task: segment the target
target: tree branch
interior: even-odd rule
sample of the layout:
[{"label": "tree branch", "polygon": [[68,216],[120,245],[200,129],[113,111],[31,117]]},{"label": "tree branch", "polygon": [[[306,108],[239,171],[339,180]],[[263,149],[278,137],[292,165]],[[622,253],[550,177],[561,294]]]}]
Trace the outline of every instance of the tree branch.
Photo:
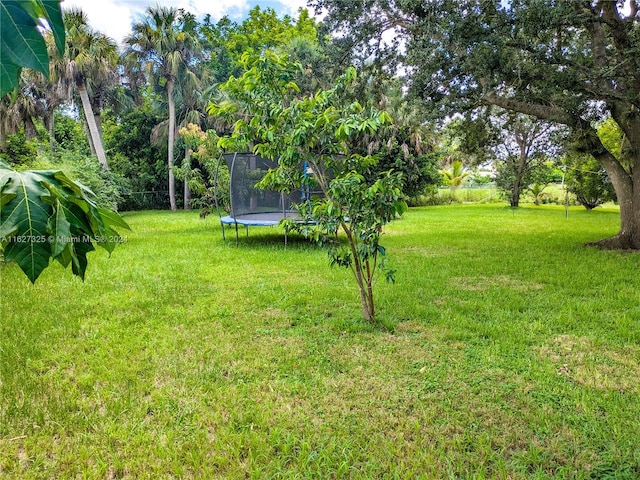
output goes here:
[{"label": "tree branch", "polygon": [[597,134],[596,130],[587,121],[560,108],[547,105],[533,104],[496,95],[495,92],[489,92],[483,96],[483,101],[491,105],[495,105],[505,109],[533,116],[547,121],[566,125],[580,133],[580,146],[584,151],[593,155],[603,166],[609,172],[611,177],[625,178],[631,181],[629,174],[615,157],[605,148]]},{"label": "tree branch", "polygon": [[498,106],[507,110],[513,111],[533,116],[540,119],[563,124],[573,128],[583,120],[571,114],[560,108],[550,105],[533,104],[521,101],[511,98],[504,97],[497,95],[495,92],[491,91],[483,95],[482,100],[485,104]]},{"label": "tree branch", "polygon": [[602,11],[602,18],[606,24],[610,27],[610,31],[620,64],[623,68],[626,79],[633,79],[633,89],[637,91],[640,90],[640,77],[639,66],[637,56],[633,56],[629,57],[629,53],[633,46],[628,33],[629,24],[621,18],[616,6],[616,2],[599,0],[599,4]]}]

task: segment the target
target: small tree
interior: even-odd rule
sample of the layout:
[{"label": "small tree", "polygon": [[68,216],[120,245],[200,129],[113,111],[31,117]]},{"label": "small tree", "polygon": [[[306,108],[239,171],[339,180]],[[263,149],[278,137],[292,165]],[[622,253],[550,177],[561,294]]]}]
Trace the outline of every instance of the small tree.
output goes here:
[{"label": "small tree", "polygon": [[[406,208],[401,189],[401,176],[391,171],[386,172],[373,181],[367,181],[367,173],[376,163],[374,156],[355,153],[364,135],[375,136],[380,127],[393,121],[388,113],[374,109],[365,110],[358,102],[343,104],[340,96],[356,78],[355,69],[351,68],[338,80],[333,88],[302,98],[297,96],[299,90],[293,79],[299,67],[288,62],[286,57],[268,52],[257,60],[244,59],[246,71],[239,79],[232,78],[222,87],[234,100],[223,105],[210,107],[210,113],[238,117],[233,134],[221,140],[221,147],[243,149],[253,147],[254,152],[272,159],[278,158],[278,167],[267,174],[259,185],[264,188],[288,191],[315,182],[323,192],[323,198],[299,205],[300,213],[313,223],[289,222],[285,228],[296,228],[309,237],[328,245],[331,264],[349,268],[354,275],[359,289],[364,318],[371,322],[375,321],[374,284],[377,270],[384,270],[388,281],[393,280],[393,271],[384,267],[385,248],[380,244],[383,226]],[[339,241],[338,232],[344,233],[346,241]]]},{"label": "small tree", "polygon": [[568,191],[575,195],[579,203],[589,210],[597,207],[608,201],[612,201],[616,200],[615,191],[611,182],[606,172],[597,161],[592,156],[584,155],[575,155],[567,159],[567,172],[565,180]]},{"label": "small tree", "polygon": [[449,169],[443,169],[439,171],[442,176],[444,185],[449,187],[450,191],[450,201],[453,202],[455,197],[455,190],[461,187],[471,175],[471,172],[466,170],[462,161],[458,160],[453,160]]},{"label": "small tree", "polygon": [[539,206],[542,200],[544,191],[548,185],[547,183],[540,183],[536,182],[531,185],[527,188],[533,197],[535,206]]},{"label": "small tree", "polygon": [[178,169],[174,165],[174,170],[176,178],[184,182],[184,210],[191,210],[191,192],[202,193],[205,189],[200,170],[192,166],[192,155],[199,150],[206,138],[206,134],[202,131],[198,125],[190,123],[185,127],[182,127],[178,132],[180,141],[185,151],[185,155],[183,159],[182,164]]}]

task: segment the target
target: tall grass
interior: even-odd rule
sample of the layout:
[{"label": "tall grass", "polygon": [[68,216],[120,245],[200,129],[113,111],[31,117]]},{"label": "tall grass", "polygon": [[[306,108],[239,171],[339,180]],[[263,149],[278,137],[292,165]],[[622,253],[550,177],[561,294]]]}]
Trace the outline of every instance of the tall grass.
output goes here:
[{"label": "tall grass", "polygon": [[54,265],[32,287],[14,265],[0,266],[0,478],[470,478],[638,478],[640,474],[640,302],[640,257],[636,254],[599,251],[582,245],[617,232],[617,212],[571,210],[568,220],[560,207],[508,209],[502,206],[453,206],[411,209],[404,218],[389,225],[384,240],[398,283],[376,285],[381,327],[371,327],[361,321],[357,290],[347,271],[329,268],[325,252],[294,237],[285,250],[280,229],[251,229],[249,237],[224,242],[216,220],[201,221],[196,213],[145,212],[125,214],[133,230],[109,259],[102,251],[91,255],[85,284]]}]

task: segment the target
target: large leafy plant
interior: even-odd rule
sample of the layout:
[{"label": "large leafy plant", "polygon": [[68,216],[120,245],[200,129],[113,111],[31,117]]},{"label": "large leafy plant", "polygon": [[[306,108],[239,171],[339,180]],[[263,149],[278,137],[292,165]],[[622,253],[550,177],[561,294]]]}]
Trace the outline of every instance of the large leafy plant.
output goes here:
[{"label": "large leafy plant", "polygon": [[71,265],[73,273],[84,279],[87,263],[87,253],[95,249],[94,244],[103,247],[110,253],[122,240],[115,228],[130,228],[115,212],[97,206],[89,189],[71,180],[61,171],[50,170],[17,172],[0,161],[0,249],[4,252],[4,262],[16,262],[33,283],[53,258],[65,267]]},{"label": "large leafy plant", "polygon": [[221,147],[242,151],[248,148],[263,156],[278,160],[278,167],[268,173],[260,183],[260,187],[288,192],[298,188],[319,188],[323,194],[311,202],[299,204],[300,215],[311,222],[288,222],[285,228],[295,228],[314,239],[328,245],[331,264],[351,269],[359,289],[364,318],[368,321],[375,322],[374,284],[377,272],[384,271],[388,280],[393,280],[393,271],[384,267],[385,248],[380,244],[383,226],[407,207],[403,201],[401,174],[389,171],[375,177],[372,173],[377,161],[375,156],[357,154],[363,142],[374,140],[380,128],[393,122],[386,111],[364,108],[357,102],[344,102],[344,94],[357,76],[353,67],[337,80],[333,88],[302,97],[294,80],[298,66],[287,61],[286,57],[267,52],[261,58],[252,60],[245,56],[245,74],[238,79],[232,78],[221,87],[231,99],[218,105],[211,105],[209,111],[228,120],[236,119],[232,136],[220,139]]},{"label": "large leafy plant", "polygon": [[[98,245],[110,252],[121,240],[115,228],[130,228],[115,212],[97,206],[92,191],[71,180],[61,171],[50,170],[17,172],[0,160],[0,250],[6,262],[16,262],[33,283],[53,259],[66,267],[71,265],[73,273],[84,279],[87,263],[87,253],[95,249],[94,245]],[[0,97],[17,87],[20,69],[24,67],[39,71],[48,77],[49,71],[49,60],[46,44],[41,33],[42,22],[46,22],[51,30],[58,50],[63,52],[65,39],[65,30],[60,8],[60,0],[0,0]]]}]

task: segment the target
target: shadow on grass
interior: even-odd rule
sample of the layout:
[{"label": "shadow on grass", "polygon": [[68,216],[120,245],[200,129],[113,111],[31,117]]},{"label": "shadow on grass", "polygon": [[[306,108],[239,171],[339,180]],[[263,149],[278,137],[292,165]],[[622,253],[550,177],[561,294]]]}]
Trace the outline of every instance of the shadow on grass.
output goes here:
[{"label": "shadow on grass", "polygon": [[[287,249],[299,249],[306,250],[319,248],[316,243],[298,234],[289,234],[285,241],[284,233],[274,230],[257,232],[254,230],[250,231],[248,237],[245,231],[239,230],[239,232],[237,244],[238,248],[249,248],[256,249],[265,248],[272,249],[276,248]],[[226,231],[226,240],[223,241],[221,232],[217,232],[220,236],[220,241],[230,246],[236,246],[236,239],[234,231]]]}]

